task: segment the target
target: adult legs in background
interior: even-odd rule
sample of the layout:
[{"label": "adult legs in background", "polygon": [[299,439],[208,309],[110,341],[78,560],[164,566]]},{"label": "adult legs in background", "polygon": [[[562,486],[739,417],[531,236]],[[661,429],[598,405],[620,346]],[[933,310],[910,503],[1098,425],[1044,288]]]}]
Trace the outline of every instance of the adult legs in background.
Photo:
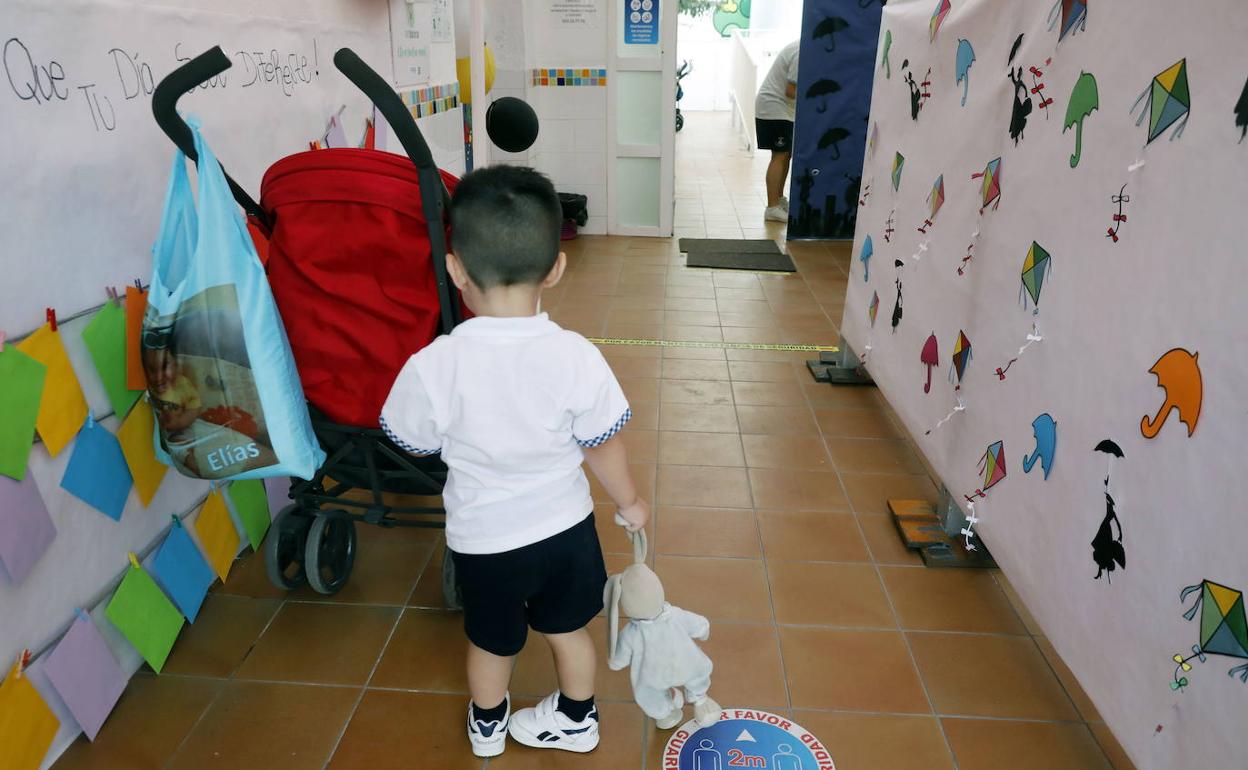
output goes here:
[{"label": "adult legs in background", "polygon": [[772,150],[771,157],[766,173],[767,207],[771,208],[781,206],[784,190],[792,155],[789,151]]}]

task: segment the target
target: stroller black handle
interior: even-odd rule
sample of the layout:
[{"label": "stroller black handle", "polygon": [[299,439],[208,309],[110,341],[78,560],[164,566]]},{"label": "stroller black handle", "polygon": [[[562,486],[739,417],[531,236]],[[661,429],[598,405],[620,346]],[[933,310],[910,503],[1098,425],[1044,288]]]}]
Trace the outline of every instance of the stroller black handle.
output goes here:
[{"label": "stroller black handle", "polygon": [[[198,162],[191,130],[177,111],[177,103],[181,96],[230,68],[232,63],[219,46],[215,46],[174,70],[161,80],[153,92],[152,101],[153,115],[159,127],[184,154],[194,162]],[[259,205],[229,175],[222,166],[223,173],[235,199],[245,211],[267,227],[270,221]]]}]

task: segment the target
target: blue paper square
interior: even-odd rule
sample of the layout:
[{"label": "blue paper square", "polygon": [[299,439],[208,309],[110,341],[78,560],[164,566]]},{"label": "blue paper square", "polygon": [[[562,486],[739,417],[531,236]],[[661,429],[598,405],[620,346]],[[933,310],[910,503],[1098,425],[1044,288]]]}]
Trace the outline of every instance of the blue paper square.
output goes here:
[{"label": "blue paper square", "polygon": [[121,447],[115,436],[89,416],[87,421],[75,440],[72,454],[61,483],[62,488],[116,521],[120,521],[132,484],[132,478]]},{"label": "blue paper square", "polygon": [[174,525],[152,561],[151,570],[158,583],[170,597],[189,622],[194,622],[210,587],[216,579],[215,574],[181,523]]}]

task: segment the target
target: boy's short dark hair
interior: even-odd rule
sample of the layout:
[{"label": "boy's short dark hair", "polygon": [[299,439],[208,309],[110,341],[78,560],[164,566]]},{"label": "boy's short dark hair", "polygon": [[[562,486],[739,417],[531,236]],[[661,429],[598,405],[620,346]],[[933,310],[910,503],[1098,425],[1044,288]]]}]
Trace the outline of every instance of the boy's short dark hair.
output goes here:
[{"label": "boy's short dark hair", "polygon": [[539,284],[550,273],[559,252],[562,210],[556,191],[548,177],[531,168],[506,165],[498,165],[471,172],[460,181],[451,204],[452,248],[463,264],[473,282],[482,289],[520,284]]}]

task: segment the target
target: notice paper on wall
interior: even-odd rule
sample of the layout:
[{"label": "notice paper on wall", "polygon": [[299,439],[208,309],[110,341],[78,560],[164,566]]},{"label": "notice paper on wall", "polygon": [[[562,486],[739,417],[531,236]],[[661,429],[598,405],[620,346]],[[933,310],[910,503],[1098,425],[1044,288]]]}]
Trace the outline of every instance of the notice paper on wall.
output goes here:
[{"label": "notice paper on wall", "polygon": [[421,85],[429,82],[431,61],[430,44],[433,39],[433,20],[434,4],[426,0],[391,0],[390,6],[391,28],[391,44],[393,57],[394,81],[397,85]]},{"label": "notice paper on wall", "polygon": [[562,30],[575,29],[600,29],[600,8],[598,0],[554,0],[548,7],[550,21],[552,26]]}]

